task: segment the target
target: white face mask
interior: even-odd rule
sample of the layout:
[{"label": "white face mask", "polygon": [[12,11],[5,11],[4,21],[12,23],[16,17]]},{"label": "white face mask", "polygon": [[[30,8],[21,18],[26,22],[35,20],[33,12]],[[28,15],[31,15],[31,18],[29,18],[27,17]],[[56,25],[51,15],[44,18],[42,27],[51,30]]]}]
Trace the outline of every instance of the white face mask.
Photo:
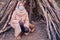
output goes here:
[{"label": "white face mask", "polygon": [[18,9],[20,10],[24,10],[24,7],[23,6],[19,6]]}]

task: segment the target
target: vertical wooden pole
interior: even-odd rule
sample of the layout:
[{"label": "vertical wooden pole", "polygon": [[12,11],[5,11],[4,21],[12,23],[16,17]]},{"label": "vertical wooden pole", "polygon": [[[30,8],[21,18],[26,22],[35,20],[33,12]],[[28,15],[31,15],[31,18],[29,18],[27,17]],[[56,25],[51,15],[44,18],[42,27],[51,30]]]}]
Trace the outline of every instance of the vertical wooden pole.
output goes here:
[{"label": "vertical wooden pole", "polygon": [[30,21],[31,23],[31,19],[32,9],[32,0],[28,0],[30,1],[30,11],[29,15]]}]

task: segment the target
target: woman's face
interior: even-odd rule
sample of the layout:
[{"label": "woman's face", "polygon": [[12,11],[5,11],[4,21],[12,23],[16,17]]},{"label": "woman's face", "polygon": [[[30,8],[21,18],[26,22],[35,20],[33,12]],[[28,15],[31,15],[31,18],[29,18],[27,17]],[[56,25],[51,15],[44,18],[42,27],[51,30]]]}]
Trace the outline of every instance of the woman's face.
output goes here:
[{"label": "woman's face", "polygon": [[21,2],[20,2],[18,7],[19,7],[20,10],[24,10],[24,4]]}]

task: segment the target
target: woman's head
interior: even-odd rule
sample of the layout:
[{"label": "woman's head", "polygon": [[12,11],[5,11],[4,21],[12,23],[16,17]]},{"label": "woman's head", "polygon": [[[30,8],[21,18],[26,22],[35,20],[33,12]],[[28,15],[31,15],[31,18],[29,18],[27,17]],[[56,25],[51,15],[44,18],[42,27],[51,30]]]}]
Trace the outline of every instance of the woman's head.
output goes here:
[{"label": "woman's head", "polygon": [[26,2],[27,1],[19,1],[18,4],[18,6],[24,6]]},{"label": "woman's head", "polygon": [[24,6],[26,2],[27,1],[18,1],[16,9],[23,10],[24,10]]}]

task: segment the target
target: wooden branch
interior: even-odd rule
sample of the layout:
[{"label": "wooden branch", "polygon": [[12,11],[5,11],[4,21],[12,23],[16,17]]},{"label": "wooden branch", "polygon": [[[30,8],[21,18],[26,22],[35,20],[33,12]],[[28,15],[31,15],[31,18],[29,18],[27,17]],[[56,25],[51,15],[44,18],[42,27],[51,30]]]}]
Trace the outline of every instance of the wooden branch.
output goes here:
[{"label": "wooden branch", "polygon": [[56,26],[54,22],[52,21],[51,16],[52,15],[48,14],[49,17],[51,22],[52,22],[54,29],[60,39],[60,36],[56,28]]},{"label": "wooden branch", "polygon": [[0,13],[1,11],[4,7],[5,7],[6,3],[7,2],[0,2]]},{"label": "wooden branch", "polygon": [[47,27],[47,32],[50,40],[51,40],[51,37],[48,25],[48,22],[47,13],[44,9],[40,1],[38,0],[39,5],[41,8],[43,12],[46,19]]},{"label": "wooden branch", "polygon": [[[45,3],[47,6],[52,17],[52,20],[56,21],[58,24],[59,21],[57,17],[56,16],[56,15],[49,4],[47,0],[44,1],[47,3]],[[54,18],[54,19],[53,20],[53,18]]]},{"label": "wooden branch", "polygon": [[[56,8],[57,6],[54,8],[52,6],[55,6],[55,5],[53,5],[51,6],[51,5],[48,0],[42,0],[42,3],[38,0],[38,3],[44,14],[45,17],[46,18],[46,23],[47,23],[47,33],[48,33],[49,38],[51,40],[51,34],[52,34],[53,37],[53,40],[58,40],[56,39],[56,33],[60,39],[60,36],[57,30],[56,27],[58,27],[58,26],[56,26],[56,24],[54,22],[55,21],[56,23],[59,23],[60,22],[58,18],[59,18],[59,15],[58,14],[59,14],[59,11],[56,10],[55,8]],[[52,4],[54,4],[54,3],[52,3],[52,0],[50,0]],[[55,12],[57,12],[55,13]],[[52,25],[54,25],[52,26]],[[51,29],[49,30],[49,29]],[[56,30],[54,31],[54,30]],[[50,33],[52,33],[50,34]],[[57,5],[57,4],[56,4]],[[54,9],[54,10],[53,9]],[[54,19],[54,20],[53,19]],[[51,31],[51,32],[50,31]]]},{"label": "wooden branch", "polygon": [[[56,33],[54,31],[50,18],[51,16],[50,17],[48,13],[49,21],[49,27],[51,32],[50,33],[52,34],[53,40],[56,40]],[[52,39],[51,38],[51,40],[52,40]]]},{"label": "wooden branch", "polygon": [[49,0],[49,1],[53,6],[56,13],[59,19],[60,22],[60,12],[59,11],[60,9],[57,4],[54,0],[50,1],[52,0]]},{"label": "wooden branch", "polygon": [[7,8],[10,2],[10,0],[8,1],[9,3],[8,2],[2,10],[1,9],[0,15],[1,13],[0,18],[0,25],[2,23],[5,18],[4,15]]},{"label": "wooden branch", "polygon": [[15,7],[16,3],[17,2],[11,2],[9,3],[14,5],[10,6],[12,8],[8,9],[11,10],[7,13],[10,13],[8,18],[3,28],[4,29],[9,21],[11,16],[11,14]]},{"label": "wooden branch", "polygon": [[31,19],[32,9],[32,0],[30,0],[30,14],[29,15],[30,19],[29,19],[31,23]]},{"label": "wooden branch", "polygon": [[10,19],[12,13],[14,9],[17,2],[18,1],[12,1],[10,2],[9,11],[8,11],[5,13],[9,14],[8,18],[4,26],[0,31],[0,33],[5,31],[6,30],[8,29],[6,27]]},{"label": "wooden branch", "polygon": [[1,2],[3,4],[0,10],[0,12],[3,10],[7,3],[8,4],[9,4],[11,0],[6,1],[8,0],[0,0],[0,4]]},{"label": "wooden branch", "polygon": [[54,1],[56,0],[49,0],[49,1],[53,6],[55,10],[59,10],[60,8],[58,7],[56,2]]}]

